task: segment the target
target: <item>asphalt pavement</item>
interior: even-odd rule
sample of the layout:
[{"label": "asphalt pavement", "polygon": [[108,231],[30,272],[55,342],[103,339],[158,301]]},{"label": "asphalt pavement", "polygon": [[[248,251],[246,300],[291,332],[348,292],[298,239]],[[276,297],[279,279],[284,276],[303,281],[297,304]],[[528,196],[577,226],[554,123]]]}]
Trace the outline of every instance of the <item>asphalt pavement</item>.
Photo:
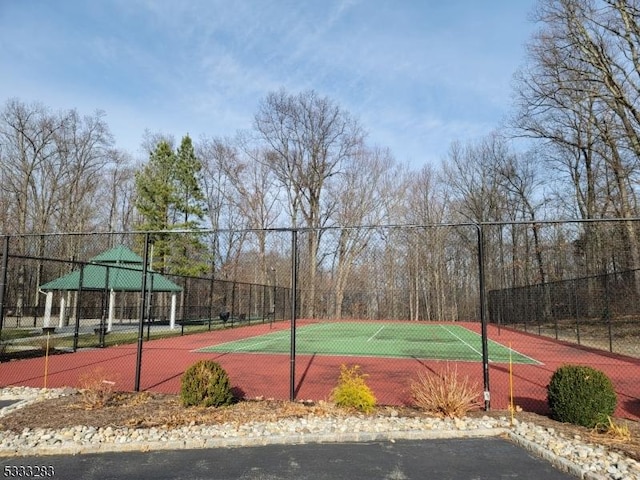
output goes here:
[{"label": "asphalt pavement", "polygon": [[111,453],[52,456],[32,456],[1,458],[3,478],[41,478],[94,480],[124,479],[151,480],[193,480],[216,479],[269,480],[314,480],[327,479],[372,480],[377,479],[400,480],[418,479],[425,480],[489,480],[506,479],[529,480],[564,480],[577,478],[555,468],[549,463],[532,455],[509,441],[498,437],[457,439],[378,441],[374,442],[277,445],[189,450],[166,450],[146,452]]}]

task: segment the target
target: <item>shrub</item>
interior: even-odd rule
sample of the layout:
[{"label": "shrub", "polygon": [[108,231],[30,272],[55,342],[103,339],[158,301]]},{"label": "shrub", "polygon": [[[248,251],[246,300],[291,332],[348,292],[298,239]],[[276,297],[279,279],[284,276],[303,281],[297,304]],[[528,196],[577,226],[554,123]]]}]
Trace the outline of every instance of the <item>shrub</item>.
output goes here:
[{"label": "shrub", "polygon": [[99,367],[79,376],[79,390],[84,408],[88,410],[101,408],[107,405],[114,396],[114,391],[115,383],[113,374],[108,374],[103,368]]},{"label": "shrub", "polygon": [[615,409],[617,400],[612,382],[603,372],[587,366],[566,365],[557,369],[554,373],[547,388],[548,392],[548,402],[553,418],[559,421],[589,427],[593,427],[600,423],[605,422],[608,416],[612,415]]},{"label": "shrub", "polygon": [[366,383],[365,378],[368,376],[360,372],[360,367],[356,365],[351,367],[342,364],[338,384],[331,392],[331,398],[334,403],[339,406],[348,408],[352,408],[365,413],[370,413],[374,408],[376,404],[376,398],[372,391]]},{"label": "shrub", "polygon": [[204,407],[230,405],[235,400],[231,389],[230,382],[227,372],[217,363],[209,360],[201,360],[192,365],[186,370],[181,379],[181,401],[184,406],[206,406]]},{"label": "shrub", "polygon": [[411,393],[416,406],[422,410],[439,417],[461,418],[469,411],[477,408],[481,405],[477,401],[478,395],[481,390],[479,384],[470,382],[468,376],[460,376],[457,371],[457,367],[448,364],[440,372],[430,373],[426,370],[418,372],[417,379],[411,383]]}]

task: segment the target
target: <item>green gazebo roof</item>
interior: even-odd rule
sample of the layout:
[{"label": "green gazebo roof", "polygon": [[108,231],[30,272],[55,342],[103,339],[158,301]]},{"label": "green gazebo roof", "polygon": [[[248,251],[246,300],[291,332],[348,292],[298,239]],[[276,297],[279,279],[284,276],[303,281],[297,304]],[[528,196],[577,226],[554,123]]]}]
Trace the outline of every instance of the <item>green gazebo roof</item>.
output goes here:
[{"label": "green gazebo roof", "polygon": [[[107,289],[117,291],[142,291],[142,281],[143,259],[125,246],[119,246],[106,251],[91,259],[89,264],[85,264],[82,268],[44,284],[39,287],[42,291],[64,290],[73,291],[80,289],[80,278],[82,272],[82,290],[102,290]],[[147,281],[147,289],[156,292],[175,292],[182,291],[181,287],[156,272],[148,270]]]}]

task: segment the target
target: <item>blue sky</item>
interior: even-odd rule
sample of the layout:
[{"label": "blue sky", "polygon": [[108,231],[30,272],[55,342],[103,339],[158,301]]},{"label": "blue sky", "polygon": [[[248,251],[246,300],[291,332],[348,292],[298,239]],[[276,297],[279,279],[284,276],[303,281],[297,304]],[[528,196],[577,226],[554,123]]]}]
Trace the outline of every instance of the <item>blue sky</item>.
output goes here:
[{"label": "blue sky", "polygon": [[417,166],[441,161],[453,140],[467,141],[477,139],[497,128],[511,109],[511,85],[514,72],[524,61],[525,44],[535,27],[528,19],[536,0],[269,0],[0,0],[0,103],[14,97],[29,103],[38,101],[53,109],[77,108],[82,114],[103,110],[118,147],[138,155],[145,130],[181,136],[232,136],[237,130],[250,128],[259,103],[268,92],[284,88],[291,93],[312,89],[327,96],[356,117],[368,133],[368,143],[390,148],[398,161]]}]

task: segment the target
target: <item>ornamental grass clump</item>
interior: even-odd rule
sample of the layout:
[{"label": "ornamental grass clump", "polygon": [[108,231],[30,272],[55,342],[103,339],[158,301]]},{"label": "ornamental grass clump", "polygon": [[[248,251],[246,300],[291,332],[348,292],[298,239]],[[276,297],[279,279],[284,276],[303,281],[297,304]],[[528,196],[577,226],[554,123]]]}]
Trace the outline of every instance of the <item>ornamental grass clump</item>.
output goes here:
[{"label": "ornamental grass clump", "polygon": [[628,424],[614,421],[611,417],[608,417],[607,422],[598,423],[594,428],[594,433],[608,436],[614,440],[625,442],[629,442],[632,438],[632,434]]},{"label": "ornamental grass clump", "polygon": [[342,364],[338,384],[331,392],[331,400],[337,405],[341,407],[354,409],[366,413],[370,413],[376,405],[376,397],[370,388],[366,383],[365,379],[368,375],[362,373],[359,366],[355,365],[351,367]]},{"label": "ornamental grass clump", "polygon": [[186,370],[181,379],[181,387],[180,396],[183,406],[187,407],[191,406],[216,407],[229,405],[234,402],[234,397],[227,372],[217,363],[209,360],[201,360],[192,365]]},{"label": "ornamental grass clump", "polygon": [[612,382],[603,372],[588,366],[566,365],[557,369],[552,376],[548,388],[548,403],[554,419],[561,422],[570,423],[590,428],[602,423],[606,423],[608,418],[612,415],[616,407],[617,399]]},{"label": "ornamental grass clump", "polygon": [[468,377],[459,375],[456,367],[448,364],[439,373],[426,370],[418,372],[417,377],[411,384],[411,392],[415,405],[420,409],[437,417],[450,418],[462,418],[471,410],[477,409],[480,405],[477,400],[481,389],[478,384],[470,381]]},{"label": "ornamental grass clump", "polygon": [[109,404],[115,394],[114,389],[116,383],[114,379],[114,375],[107,373],[102,367],[98,367],[90,371],[82,374],[78,377],[79,385],[79,390],[83,407],[87,410],[98,409],[104,407]]}]

